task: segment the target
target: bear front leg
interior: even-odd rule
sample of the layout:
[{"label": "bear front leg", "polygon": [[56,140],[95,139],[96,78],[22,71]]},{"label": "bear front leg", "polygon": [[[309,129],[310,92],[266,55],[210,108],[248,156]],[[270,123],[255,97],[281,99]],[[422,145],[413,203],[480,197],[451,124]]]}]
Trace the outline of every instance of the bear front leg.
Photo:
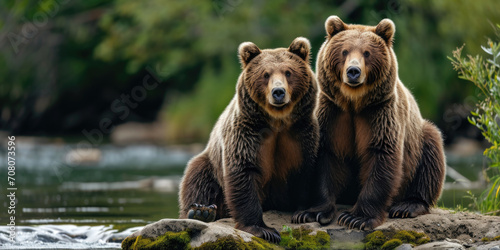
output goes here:
[{"label": "bear front leg", "polygon": [[387,210],[398,190],[401,184],[402,174],[402,164],[403,154],[402,147],[403,141],[398,138],[399,132],[399,127],[395,126],[387,116],[391,114],[390,110],[381,113],[375,114],[378,119],[368,124],[375,124],[372,128],[373,136],[361,156],[360,182],[362,187],[356,203],[353,208],[342,213],[338,218],[337,224],[350,228],[367,229],[372,229],[382,224],[387,217]]},{"label": "bear front leg", "polygon": [[317,183],[319,182],[316,172],[316,164],[319,146],[319,126],[317,120],[307,117],[300,120],[295,124],[293,132],[297,136],[296,140],[301,144],[301,155],[302,163],[299,171],[289,178],[288,182],[290,197],[297,203],[295,203],[297,211],[293,214],[297,215],[292,217],[292,223],[313,222],[315,221],[316,215],[310,214],[303,210],[313,207],[311,205],[317,205],[316,201],[320,195],[318,191]]},{"label": "bear front leg", "polygon": [[260,186],[258,180],[260,173],[256,167],[250,166],[239,166],[230,169],[224,178],[226,183],[225,193],[227,198],[227,202],[231,215],[236,223],[235,228],[245,231],[271,242],[275,243],[279,243],[281,238],[277,230],[266,225],[263,220],[263,214],[260,197],[259,199]]},{"label": "bear front leg", "polygon": [[334,220],[336,209],[335,203],[336,201],[336,196],[344,189],[344,185],[340,180],[347,179],[347,169],[343,163],[329,151],[329,147],[325,146],[326,147],[320,147],[317,159],[317,166],[316,173],[313,175],[318,179],[311,182],[314,186],[313,197],[314,195],[313,207],[303,211],[297,211],[292,217],[292,223],[306,223],[315,221],[323,225],[328,225]]},{"label": "bear front leg", "polygon": [[361,168],[366,168],[367,179],[362,184],[362,188],[357,201],[352,209],[341,214],[338,219],[338,224],[350,228],[357,228],[362,230],[367,229],[372,229],[382,224],[385,220],[387,216],[387,209],[391,202],[394,195],[399,187],[399,183],[401,178],[401,163],[394,159],[394,155],[390,155],[383,153],[373,153],[370,157],[369,163]]},{"label": "bear front leg", "polygon": [[180,186],[179,197],[179,201],[180,211],[179,218],[184,219],[196,219],[207,222],[222,218],[227,217],[225,209],[224,200],[222,189],[214,175],[214,167],[205,153],[202,153],[189,161],[183,178]]}]

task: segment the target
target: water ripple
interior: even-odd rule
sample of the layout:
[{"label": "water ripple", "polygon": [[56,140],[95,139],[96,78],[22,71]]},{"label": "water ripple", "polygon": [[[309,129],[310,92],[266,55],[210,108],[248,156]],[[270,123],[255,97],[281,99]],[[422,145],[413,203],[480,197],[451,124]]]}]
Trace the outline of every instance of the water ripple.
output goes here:
[{"label": "water ripple", "polygon": [[65,225],[43,225],[34,227],[28,226],[20,226],[16,227],[16,236],[15,241],[11,241],[7,236],[10,234],[9,227],[4,226],[0,226],[0,249],[120,249],[120,243],[125,237],[136,231],[142,229],[142,227],[135,227],[119,232],[111,226],[87,226]]}]

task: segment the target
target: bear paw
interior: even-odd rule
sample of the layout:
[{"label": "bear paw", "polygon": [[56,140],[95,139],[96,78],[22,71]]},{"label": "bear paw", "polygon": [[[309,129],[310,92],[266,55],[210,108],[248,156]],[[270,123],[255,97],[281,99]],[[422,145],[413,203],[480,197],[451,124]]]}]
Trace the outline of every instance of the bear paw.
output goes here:
[{"label": "bear paw", "polygon": [[246,226],[238,227],[238,229],[252,234],[258,237],[275,244],[279,244],[281,240],[280,234],[279,233],[276,229],[265,226],[259,226],[254,225],[250,226]]},{"label": "bear paw", "polygon": [[333,221],[334,217],[334,212],[330,211],[331,212],[324,211],[326,212],[319,212],[311,210],[306,210],[304,211],[299,211],[295,213],[292,217],[292,218],[291,222],[297,224],[302,223],[317,222],[321,224],[322,226],[330,224]]},{"label": "bear paw", "polygon": [[411,201],[405,201],[407,202],[402,202],[398,203],[391,207],[389,211],[389,217],[392,218],[413,218],[419,215],[428,214],[429,212],[429,207],[421,202]]},{"label": "bear paw", "polygon": [[214,204],[207,206],[195,203],[193,203],[190,207],[189,211],[188,212],[188,219],[192,219],[199,220],[205,222],[211,222],[215,221],[216,215],[217,206]]},{"label": "bear paw", "polygon": [[362,217],[353,215],[351,212],[345,211],[338,217],[337,224],[339,225],[349,227],[347,228],[351,229],[370,230],[373,229],[383,223],[380,219],[367,217]]}]

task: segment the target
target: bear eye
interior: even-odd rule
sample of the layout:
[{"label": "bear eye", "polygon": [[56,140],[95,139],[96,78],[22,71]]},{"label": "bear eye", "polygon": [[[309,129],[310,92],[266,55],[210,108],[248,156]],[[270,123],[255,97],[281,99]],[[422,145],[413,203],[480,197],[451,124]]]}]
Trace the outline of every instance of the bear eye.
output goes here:
[{"label": "bear eye", "polygon": [[342,54],[343,56],[347,56],[348,52],[347,50],[343,50]]},{"label": "bear eye", "polygon": [[363,54],[365,58],[369,57],[370,56],[370,52],[366,51],[363,53]]},{"label": "bear eye", "polygon": [[270,77],[269,73],[265,73],[264,76],[264,78],[268,79]]},{"label": "bear eye", "polygon": [[287,70],[285,73],[285,75],[286,77],[290,77],[291,76],[291,72]]}]

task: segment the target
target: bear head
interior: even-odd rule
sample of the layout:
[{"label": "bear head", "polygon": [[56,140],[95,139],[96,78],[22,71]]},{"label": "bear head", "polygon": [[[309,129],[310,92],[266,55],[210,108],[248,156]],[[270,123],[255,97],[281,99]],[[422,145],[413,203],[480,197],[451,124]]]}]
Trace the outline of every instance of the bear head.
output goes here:
[{"label": "bear head", "polygon": [[309,63],[309,58],[311,46],[308,40],[302,37],[297,37],[288,48],[267,49],[261,50],[254,44],[250,42],[245,42],[240,45],[238,50],[239,56],[243,71],[240,80],[246,91],[254,102],[258,103],[271,117],[278,118],[283,118],[288,116],[292,111],[294,107],[310,89],[311,85],[315,83],[314,76]]},{"label": "bear head", "polygon": [[341,95],[349,100],[354,101],[369,95],[371,99],[375,96],[384,96],[393,89],[397,75],[397,62],[392,47],[395,31],[395,24],[389,19],[383,19],[377,26],[351,25],[345,24],[338,16],[330,16],[325,23],[325,27],[327,35],[326,40],[321,49],[317,67],[319,77],[324,78],[319,81],[321,85],[322,91],[327,93],[335,99],[336,93]]}]

